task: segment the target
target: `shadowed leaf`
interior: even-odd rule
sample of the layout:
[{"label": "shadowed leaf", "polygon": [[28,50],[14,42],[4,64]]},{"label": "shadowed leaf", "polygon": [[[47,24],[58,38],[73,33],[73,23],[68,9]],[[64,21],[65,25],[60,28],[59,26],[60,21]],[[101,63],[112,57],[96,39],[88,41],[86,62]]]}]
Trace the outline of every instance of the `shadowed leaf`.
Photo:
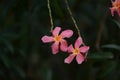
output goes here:
[{"label": "shadowed leaf", "polygon": [[110,52],[98,52],[94,53],[88,54],[88,58],[93,59],[112,59],[113,58],[113,54]]},{"label": "shadowed leaf", "polygon": [[107,45],[103,45],[100,47],[104,48],[108,48],[115,49],[120,51],[120,46],[118,45],[113,44],[109,44]]}]

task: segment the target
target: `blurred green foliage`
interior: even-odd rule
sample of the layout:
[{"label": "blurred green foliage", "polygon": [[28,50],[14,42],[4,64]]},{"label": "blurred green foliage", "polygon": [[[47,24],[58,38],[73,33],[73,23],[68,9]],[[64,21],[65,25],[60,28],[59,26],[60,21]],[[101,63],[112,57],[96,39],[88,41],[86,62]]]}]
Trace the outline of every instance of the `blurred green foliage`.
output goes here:
[{"label": "blurred green foliage", "polygon": [[[48,11],[47,6],[47,0],[1,0],[0,3],[0,80],[120,80],[120,18],[116,13],[114,17],[111,16],[109,8],[110,8],[111,4],[111,0],[68,0],[72,11],[77,22],[82,35],[83,39],[86,44],[90,46],[90,50],[87,59],[83,64],[79,65],[74,61],[69,65],[64,63],[64,58],[66,58],[68,54],[66,53],[61,52],[58,54],[53,56],[51,52],[51,48],[50,45],[52,44],[46,44],[42,43],[41,38],[44,35],[51,35],[50,30],[50,24]],[[65,5],[64,0],[51,0],[52,13],[54,21],[54,25],[56,26],[60,26],[64,29],[69,29],[67,28],[74,30],[74,35],[69,41],[70,43],[74,43],[74,42],[77,37],[77,32],[70,17]]]}]

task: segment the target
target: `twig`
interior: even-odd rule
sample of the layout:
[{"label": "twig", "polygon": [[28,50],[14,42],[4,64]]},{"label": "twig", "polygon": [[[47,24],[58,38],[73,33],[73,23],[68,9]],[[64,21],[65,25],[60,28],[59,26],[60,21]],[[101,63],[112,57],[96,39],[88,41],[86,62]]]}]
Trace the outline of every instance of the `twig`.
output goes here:
[{"label": "twig", "polygon": [[77,25],[76,20],[75,20],[71,11],[67,0],[65,0],[65,1],[67,8],[68,11],[72,20],[74,24],[76,29],[77,29],[78,35],[81,36],[80,33],[80,31]]},{"label": "twig", "polygon": [[48,6],[47,4],[48,7],[50,20],[51,26],[51,33],[52,31],[54,26],[53,23],[52,15],[51,10],[50,4],[50,0],[46,0],[48,1]]}]

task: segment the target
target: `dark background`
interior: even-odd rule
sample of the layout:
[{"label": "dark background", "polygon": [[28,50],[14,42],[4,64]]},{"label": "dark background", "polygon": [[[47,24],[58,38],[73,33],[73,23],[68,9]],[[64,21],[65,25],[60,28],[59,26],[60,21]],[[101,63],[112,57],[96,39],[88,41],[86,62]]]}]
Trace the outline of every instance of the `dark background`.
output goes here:
[{"label": "dark background", "polygon": [[[109,9],[111,6],[111,0],[68,0],[71,9],[76,20],[82,35],[82,37],[85,43],[90,46],[89,55],[88,54],[87,59],[83,64],[79,65],[78,65],[75,60],[70,64],[69,65],[64,63],[64,59],[69,55],[66,53],[60,52],[56,55],[52,55],[51,50],[51,44],[46,44],[42,43],[41,38],[42,36],[47,35],[51,35],[50,30],[50,26],[49,15],[47,7],[47,0],[0,0],[0,80],[120,80],[120,17],[115,13],[115,17],[112,17]],[[70,45],[70,43],[74,43],[77,37],[78,37],[77,32],[71,19],[66,7],[64,0],[50,0],[51,2],[52,14],[54,22],[54,26],[61,26],[62,30],[67,29],[71,29],[75,32],[72,38],[68,40]]]}]

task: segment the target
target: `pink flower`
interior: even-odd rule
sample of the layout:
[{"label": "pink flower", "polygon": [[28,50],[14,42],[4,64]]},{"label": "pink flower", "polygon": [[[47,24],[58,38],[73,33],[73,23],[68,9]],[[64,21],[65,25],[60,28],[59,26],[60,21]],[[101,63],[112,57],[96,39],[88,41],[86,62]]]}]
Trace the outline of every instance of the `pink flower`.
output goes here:
[{"label": "pink flower", "polygon": [[78,64],[80,64],[84,61],[85,57],[84,59],[84,54],[89,50],[89,46],[82,46],[80,45],[84,42],[82,42],[82,38],[80,37],[79,36],[74,45],[75,48],[74,49],[72,45],[71,44],[68,48],[68,53],[73,53],[69,55],[64,61],[66,63],[70,64],[76,55],[76,60]]},{"label": "pink flower", "polygon": [[114,12],[117,12],[120,17],[120,0],[114,0],[116,1],[111,1],[112,3],[112,7],[110,8],[111,12],[111,15],[114,16]]},{"label": "pink flower", "polygon": [[47,43],[54,42],[51,47],[52,49],[52,53],[55,54],[59,52],[59,44],[60,46],[61,51],[62,51],[66,52],[68,47],[67,41],[63,38],[69,38],[73,35],[73,31],[71,30],[66,30],[62,32],[61,32],[60,36],[59,34],[61,30],[61,28],[60,27],[56,27],[52,32],[52,35],[54,36],[46,36],[46,35],[42,37],[42,41],[45,43]]}]

